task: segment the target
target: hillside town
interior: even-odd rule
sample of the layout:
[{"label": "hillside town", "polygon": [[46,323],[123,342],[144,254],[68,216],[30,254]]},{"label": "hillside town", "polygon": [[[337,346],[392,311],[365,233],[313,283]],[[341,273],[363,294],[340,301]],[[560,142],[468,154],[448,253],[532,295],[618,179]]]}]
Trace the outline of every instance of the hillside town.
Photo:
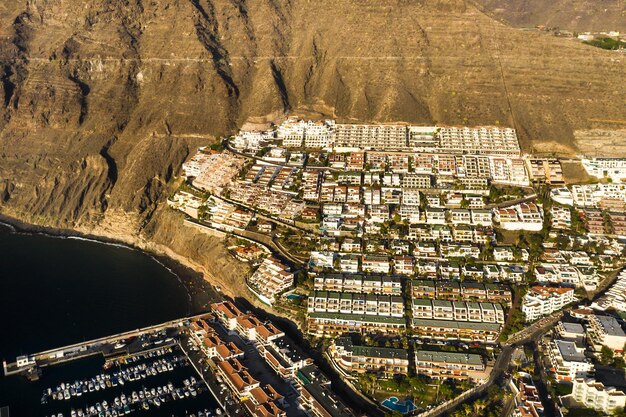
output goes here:
[{"label": "hillside town", "polygon": [[[199,149],[183,166],[184,182],[167,203],[185,214],[189,224],[226,239],[234,256],[252,266],[245,287],[262,305],[294,320],[312,345],[320,348],[331,367],[347,384],[390,414],[432,413],[466,391],[498,387],[500,415],[525,417],[609,414],[621,412],[626,404],[625,349],[626,277],[626,158],[581,158],[564,160],[522,153],[515,129],[496,126],[460,127],[389,124],[345,124],[330,120],[313,121],[291,118],[276,126],[244,131],[219,143]],[[267,360],[276,373],[299,389],[301,402],[327,411],[310,411],[310,416],[351,416],[348,406],[332,412],[320,400],[320,391],[332,393],[330,383],[310,388],[304,381],[325,381],[311,362],[287,353],[279,341],[263,340],[263,323],[245,331],[237,323],[251,318],[225,304],[214,308],[224,327],[248,337],[265,357],[284,356]],[[222,357],[221,375],[226,381],[246,372],[235,356]],[[266,405],[248,404],[252,415],[281,415],[285,414],[254,414],[255,407],[280,410],[280,401]],[[214,333],[205,328],[197,334],[199,346]],[[249,381],[249,390],[272,390]],[[495,375],[506,375],[506,381],[494,385]],[[512,354],[518,359],[505,361],[503,373],[500,361]],[[492,389],[483,402],[496,401]]]}]

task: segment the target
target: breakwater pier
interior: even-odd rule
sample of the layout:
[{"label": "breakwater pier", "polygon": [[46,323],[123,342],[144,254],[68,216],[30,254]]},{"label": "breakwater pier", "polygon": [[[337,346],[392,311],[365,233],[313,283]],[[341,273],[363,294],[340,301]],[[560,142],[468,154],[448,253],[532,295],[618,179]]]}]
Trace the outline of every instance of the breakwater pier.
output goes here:
[{"label": "breakwater pier", "polygon": [[107,358],[117,358],[132,355],[139,352],[144,352],[177,343],[174,339],[183,328],[190,321],[207,317],[207,313],[173,320],[159,324],[120,333],[100,338],[56,348],[32,354],[17,357],[15,361],[11,362],[3,361],[3,369],[5,376],[21,375],[33,380],[37,380],[43,368],[97,355],[101,355]]}]

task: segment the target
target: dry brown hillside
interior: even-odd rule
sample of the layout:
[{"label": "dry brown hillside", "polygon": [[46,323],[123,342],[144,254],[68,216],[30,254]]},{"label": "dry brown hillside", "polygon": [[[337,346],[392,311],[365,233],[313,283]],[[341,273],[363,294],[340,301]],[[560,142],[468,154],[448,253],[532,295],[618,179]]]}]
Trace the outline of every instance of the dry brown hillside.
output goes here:
[{"label": "dry brown hillside", "polygon": [[578,32],[593,31],[601,32],[606,31],[626,31],[626,2],[622,0],[475,0],[478,4],[495,17],[516,26],[531,27],[542,25]]},{"label": "dry brown hillside", "polygon": [[90,0],[2,0],[0,7],[0,212],[43,223],[79,227],[106,227],[125,219],[128,233],[159,228],[145,225],[160,220],[158,205],[172,189],[172,181],[191,149],[215,136],[231,132],[248,118],[291,111],[307,111],[331,115],[343,120],[460,124],[497,124],[516,127],[526,149],[573,152],[574,131],[593,128],[602,132],[620,128],[626,119],[626,60],[624,56],[538,33],[530,33],[502,25],[463,0]]}]

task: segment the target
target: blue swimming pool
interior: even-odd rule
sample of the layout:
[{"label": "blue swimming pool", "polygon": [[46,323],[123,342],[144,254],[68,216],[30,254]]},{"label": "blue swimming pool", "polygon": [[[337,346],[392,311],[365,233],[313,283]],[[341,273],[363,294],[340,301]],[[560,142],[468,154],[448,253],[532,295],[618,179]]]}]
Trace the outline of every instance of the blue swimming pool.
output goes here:
[{"label": "blue swimming pool", "polygon": [[397,397],[391,397],[381,402],[384,407],[393,411],[398,411],[403,414],[407,414],[411,412],[416,410],[417,408],[411,400],[407,400],[400,402]]}]

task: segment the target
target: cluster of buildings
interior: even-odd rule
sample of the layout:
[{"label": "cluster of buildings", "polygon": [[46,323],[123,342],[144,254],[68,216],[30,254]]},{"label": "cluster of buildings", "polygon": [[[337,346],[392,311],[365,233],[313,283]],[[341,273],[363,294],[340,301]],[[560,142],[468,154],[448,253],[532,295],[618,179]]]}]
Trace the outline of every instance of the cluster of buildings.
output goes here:
[{"label": "cluster of buildings", "polygon": [[569,398],[573,399],[577,403],[584,407],[593,409],[609,415],[617,410],[625,407],[626,403],[626,395],[623,391],[603,384],[592,379],[578,378],[572,382],[572,393]]},{"label": "cluster of buildings", "polygon": [[557,159],[537,158],[531,157],[526,159],[530,177],[532,182],[536,184],[542,184],[557,185],[564,184],[564,181],[562,169],[560,161]]},{"label": "cluster of buildings", "polygon": [[263,261],[252,275],[247,281],[248,287],[263,301],[271,305],[275,301],[275,297],[293,286],[294,282],[294,274],[289,267],[283,264],[273,257],[266,257]]},{"label": "cluster of buildings", "polygon": [[501,305],[492,303],[465,302],[455,301],[435,300],[414,298],[412,304],[413,317],[423,323],[423,319],[446,320],[451,320],[459,322],[497,323],[501,324],[504,323],[505,317],[504,311]]},{"label": "cluster of buildings", "polygon": [[191,159],[183,164],[183,171],[188,180],[192,179],[193,186],[216,195],[221,195],[222,192],[233,185],[234,177],[238,174],[245,164],[245,159],[227,152],[222,152],[208,151],[201,148]]},{"label": "cluster of buildings", "polygon": [[286,219],[293,219],[299,216],[304,208],[304,203],[300,201],[295,200],[292,194],[272,190],[262,185],[240,181],[237,181],[229,191],[228,197],[232,200],[248,207],[254,207],[254,208],[268,213],[274,216]]},{"label": "cluster of buildings", "polygon": [[[299,392],[298,402],[300,407],[304,408],[309,415],[319,417],[350,417],[355,415],[331,388],[331,382],[296,344],[270,321],[262,322],[254,315],[241,312],[233,303],[227,301],[210,305],[216,321],[227,332],[237,336],[245,343],[255,348],[266,363],[276,374],[295,388]],[[216,366],[218,373],[237,397],[254,416],[265,417],[273,416],[280,417],[286,416],[281,407],[281,396],[271,387],[263,386],[251,376],[235,355],[225,359],[217,358]],[[206,338],[204,335],[199,335],[202,344]],[[261,403],[258,399],[266,399],[266,403]],[[261,388],[263,393],[257,390]]]},{"label": "cluster of buildings", "polygon": [[[409,375],[409,353],[406,349],[370,346],[354,345],[350,337],[339,337],[333,340],[328,350],[329,355],[337,366],[341,370],[349,377],[357,374],[368,373],[374,373],[382,377],[392,377],[396,375]],[[481,355],[475,354],[448,352],[436,350],[416,350],[413,357],[416,374],[427,376],[434,379],[454,379],[458,380],[467,379],[474,381],[482,381],[488,377],[488,369]]]},{"label": "cluster of buildings", "polygon": [[294,187],[294,183],[300,168],[277,165],[257,164],[259,163],[252,165],[245,175],[244,182],[249,183],[253,183],[277,191],[286,191],[284,192],[295,194],[289,190]]},{"label": "cluster of buildings", "polygon": [[217,229],[229,232],[235,230],[245,230],[253,218],[253,214],[248,211],[237,208],[236,206],[213,196],[210,196],[206,203],[206,209],[205,211],[206,217],[205,221],[209,223],[213,227]]},{"label": "cluster of buildings", "polygon": [[[458,280],[462,278],[469,281],[485,281],[489,283],[502,281],[521,282],[527,270],[526,265],[513,263],[514,257],[476,265],[461,262],[467,257],[475,259],[481,255],[480,244],[448,242],[442,242],[438,244],[427,242],[414,243],[403,241],[412,250],[412,254],[388,255],[395,250],[386,246],[375,253],[363,253],[320,251],[312,251],[308,266],[315,279],[322,279],[332,281],[335,277],[353,274],[359,277],[382,274],[391,274],[398,277],[410,277],[417,276],[423,279],[440,278],[446,280]],[[575,266],[580,278],[590,285],[598,277],[593,267]],[[499,257],[507,256],[506,251],[497,253]]]},{"label": "cluster of buildings", "polygon": [[601,314],[594,314],[590,311],[582,315],[576,314],[580,319],[574,322],[561,321],[553,330],[547,342],[547,357],[550,364],[549,370],[559,384],[567,384],[571,386],[572,390],[571,394],[561,397],[562,402],[569,407],[581,407],[590,408],[609,414],[620,408],[624,407],[626,399],[624,392],[611,387],[606,387],[600,382],[593,379],[596,369],[590,353],[596,354],[596,358],[601,358],[604,351],[607,347],[615,357],[623,355],[626,342],[626,335],[619,321],[613,316]]},{"label": "cluster of buildings", "polygon": [[592,289],[597,288],[599,277],[597,273],[597,269],[593,266],[588,264],[582,265],[572,265],[568,262],[550,263],[542,263],[535,264],[533,273],[538,283],[543,284],[557,284],[565,286],[582,287]]},{"label": "cluster of buildings", "polygon": [[312,291],[308,298],[307,310],[309,313],[316,312],[337,313],[359,315],[369,315],[389,317],[404,317],[404,301],[403,297],[390,295],[342,292]]},{"label": "cluster of buildings", "polygon": [[289,119],[277,126],[276,135],[279,140],[282,140],[283,146],[288,147],[324,148],[334,144],[336,125],[334,120],[324,120],[320,121]]},{"label": "cluster of buildings", "polygon": [[519,378],[516,385],[515,380],[511,380],[510,385],[514,394],[514,408],[509,416],[514,417],[539,417],[543,415],[544,409],[537,388],[532,383],[532,379],[529,375],[526,379],[531,380],[527,382],[523,378]]},{"label": "cluster of buildings", "polygon": [[505,284],[495,283],[443,281],[423,280],[412,280],[411,285],[412,297],[436,300],[479,302],[487,302],[503,304],[509,306],[512,304],[512,294],[510,288]]},{"label": "cluster of buildings", "polygon": [[618,211],[623,211],[626,200],[626,183],[599,183],[595,184],[590,184],[572,185],[568,187],[562,187],[551,189],[551,198],[557,203],[568,206],[574,206],[580,208],[597,208]]},{"label": "cluster of buildings", "polygon": [[240,130],[233,138],[231,141],[233,148],[240,151],[256,152],[269,145],[275,140],[276,134],[273,130]]},{"label": "cluster of buildings", "polygon": [[210,361],[215,372],[235,398],[239,400],[250,415],[257,417],[286,417],[284,398],[271,384],[262,384],[252,376],[247,367],[242,364],[241,360],[245,353],[234,343],[224,341],[215,328],[202,318],[191,323],[190,328],[191,339]]},{"label": "cluster of buildings", "polygon": [[540,231],[543,227],[543,211],[540,206],[532,202],[527,202],[508,207],[494,209],[494,220],[498,223],[500,227],[506,230],[515,230]]},{"label": "cluster of buildings", "polygon": [[560,310],[568,304],[576,300],[574,288],[555,286],[544,286],[536,285],[529,288],[523,299],[522,306],[522,311],[525,315],[527,321],[533,321],[543,316],[549,315],[556,311]]},{"label": "cluster of buildings", "polygon": [[[467,127],[450,127],[414,126],[387,124],[347,124],[337,123],[333,120],[325,120],[315,121],[290,118],[276,127],[276,136],[286,147],[325,148],[355,148],[360,149],[411,150],[423,152],[484,154],[493,155],[520,155],[520,150],[515,130],[510,128],[488,127],[471,128]],[[256,141],[256,135],[250,141]],[[236,143],[242,143],[241,139]]]},{"label": "cluster of buildings", "polygon": [[605,311],[609,310],[626,311],[626,269],[623,269],[619,274],[616,280],[610,288],[600,297],[592,303],[591,307],[596,310]]},{"label": "cluster of buildings", "polygon": [[600,179],[606,178],[610,179],[614,182],[624,182],[626,179],[626,158],[583,158],[582,161],[583,166],[589,175],[593,176]]},{"label": "cluster of buildings", "polygon": [[327,291],[357,293],[370,294],[378,294],[402,296],[402,278],[398,276],[380,275],[346,274],[323,274],[321,275],[316,275],[313,282],[315,291]]},{"label": "cluster of buildings", "polygon": [[167,200],[168,206],[172,208],[183,212],[193,218],[197,219],[199,216],[199,210],[205,203],[205,199],[194,194],[188,192],[182,191],[177,191],[172,197]]}]

